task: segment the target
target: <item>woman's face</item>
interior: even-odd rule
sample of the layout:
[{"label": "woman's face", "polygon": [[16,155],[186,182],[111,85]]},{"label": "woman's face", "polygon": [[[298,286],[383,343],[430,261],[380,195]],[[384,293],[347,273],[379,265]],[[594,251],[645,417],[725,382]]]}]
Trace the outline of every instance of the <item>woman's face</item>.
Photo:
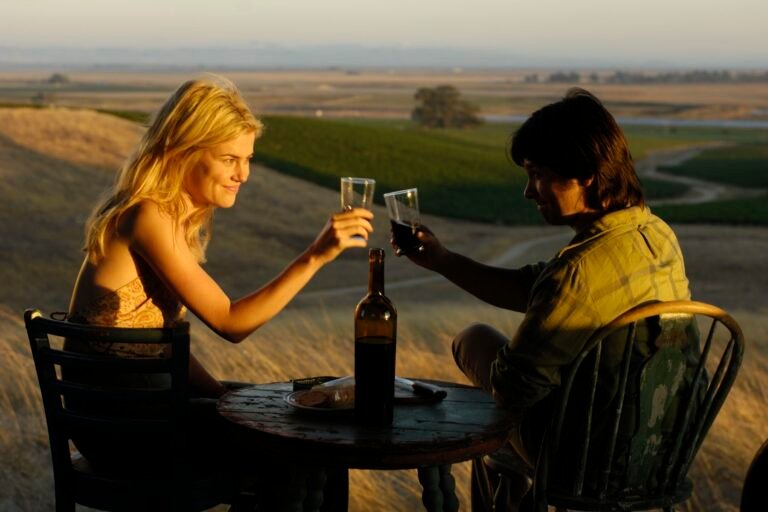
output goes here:
[{"label": "woman's face", "polygon": [[184,189],[196,207],[205,207],[210,206],[228,208],[234,205],[240,185],[247,181],[250,171],[250,160],[253,155],[253,147],[256,135],[252,132],[246,132],[236,137],[207,149],[202,150],[198,161],[186,174],[184,178]]}]

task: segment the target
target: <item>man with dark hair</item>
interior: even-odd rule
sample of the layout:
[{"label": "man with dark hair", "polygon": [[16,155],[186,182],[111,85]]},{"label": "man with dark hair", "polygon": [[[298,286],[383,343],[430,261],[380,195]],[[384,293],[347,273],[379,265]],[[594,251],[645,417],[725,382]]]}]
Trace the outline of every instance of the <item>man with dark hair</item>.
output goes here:
[{"label": "man with dark hair", "polygon": [[[687,300],[690,296],[681,250],[672,229],[646,207],[624,133],[598,99],[583,89],[571,89],[563,99],[538,110],[514,134],[510,148],[511,157],[529,176],[523,196],[533,201],[548,224],[570,226],[577,235],[550,260],[514,269],[487,266],[446,249],[429,229],[423,226],[418,233],[422,250],[407,255],[412,261],[443,276],[487,303],[526,314],[511,340],[490,325],[474,324],[458,334],[453,342],[453,352],[458,366],[474,384],[488,390],[500,404],[514,411],[520,421],[509,442],[524,460],[534,461],[550,412],[549,396],[560,384],[561,370],[573,361],[593,332],[638,303],[654,300]],[[484,508],[482,490],[473,479],[473,509]],[[519,499],[527,492],[527,479],[520,475]]]}]

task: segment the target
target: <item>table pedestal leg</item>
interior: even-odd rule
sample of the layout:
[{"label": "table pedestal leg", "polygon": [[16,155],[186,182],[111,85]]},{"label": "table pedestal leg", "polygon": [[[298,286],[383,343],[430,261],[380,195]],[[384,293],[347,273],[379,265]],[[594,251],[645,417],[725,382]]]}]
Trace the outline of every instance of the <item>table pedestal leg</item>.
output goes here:
[{"label": "table pedestal leg", "polygon": [[323,502],[324,494],[324,489],[327,479],[325,471],[321,469],[309,470],[306,475],[305,485],[306,489],[306,494],[304,500],[304,512],[319,512],[321,506]]},{"label": "table pedestal leg", "polygon": [[458,511],[459,503],[455,493],[455,481],[451,473],[451,465],[442,465],[417,468],[419,480],[423,488],[422,498],[422,502],[428,512],[454,512]]},{"label": "table pedestal leg", "polygon": [[315,468],[300,468],[294,467],[286,472],[283,479],[267,483],[270,487],[267,492],[266,500],[263,504],[266,510],[284,512],[318,512],[323,502],[324,488],[326,481],[326,474],[323,469]]},{"label": "table pedestal leg", "polygon": [[288,491],[284,496],[284,501],[282,504],[282,509],[286,512],[303,512],[304,508],[304,500],[307,494],[306,479],[304,473],[294,469],[290,473],[290,474],[285,491]]}]

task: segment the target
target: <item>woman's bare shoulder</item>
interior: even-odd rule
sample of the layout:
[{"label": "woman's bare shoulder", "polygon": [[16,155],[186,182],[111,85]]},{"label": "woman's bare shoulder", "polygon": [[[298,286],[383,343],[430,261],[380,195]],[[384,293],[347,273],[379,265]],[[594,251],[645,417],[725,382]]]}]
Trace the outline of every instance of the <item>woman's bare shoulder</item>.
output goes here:
[{"label": "woman's bare shoulder", "polygon": [[150,200],[143,200],[130,208],[122,215],[119,224],[119,230],[120,234],[128,239],[134,239],[136,235],[143,232],[160,230],[174,225],[174,220],[169,213],[162,208],[158,203]]},{"label": "woman's bare shoulder", "polygon": [[157,202],[147,199],[139,202],[131,209],[131,213],[136,220],[136,221],[156,223],[156,222],[167,223],[173,223],[174,219],[170,213]]}]

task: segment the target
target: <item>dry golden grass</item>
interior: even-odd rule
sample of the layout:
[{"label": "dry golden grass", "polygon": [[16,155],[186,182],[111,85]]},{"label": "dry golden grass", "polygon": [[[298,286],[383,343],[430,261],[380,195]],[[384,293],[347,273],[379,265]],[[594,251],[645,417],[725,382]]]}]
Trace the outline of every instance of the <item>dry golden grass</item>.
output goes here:
[{"label": "dry golden grass", "polygon": [[118,168],[139,139],[144,129],[131,122],[111,116],[107,116],[90,110],[52,109],[20,109],[0,109],[0,133],[18,145],[27,149],[71,162],[75,164],[113,169]]},{"label": "dry golden grass", "polygon": [[[53,488],[44,418],[21,316],[24,307],[39,306],[53,310],[65,308],[79,262],[82,222],[109,175],[92,167],[114,167],[106,150],[100,160],[77,165],[81,145],[90,135],[76,112],[62,124],[67,136],[38,142],[34,132],[15,125],[10,116],[0,126],[4,133],[27,133],[12,143],[0,136],[0,258],[0,280],[0,417],[0,511],[52,510]],[[768,435],[768,297],[768,275],[763,271],[768,245],[768,229],[703,226],[677,226],[695,298],[718,304],[732,312],[744,329],[748,343],[743,369],[693,468],[696,492],[688,510],[737,511],[741,484],[752,456]],[[218,378],[262,382],[310,375],[351,373],[352,367],[352,311],[364,288],[366,266],[363,252],[351,252],[324,269],[313,284],[285,311],[239,346],[226,344],[193,319],[193,349]],[[261,169],[234,209],[218,215],[208,268],[234,296],[254,288],[272,276],[309,241],[338,201],[335,193]],[[398,374],[463,381],[450,356],[450,340],[461,329],[475,320],[490,323],[512,334],[521,316],[483,305],[438,279],[414,288],[390,287],[387,292],[399,308]],[[564,234],[558,230],[486,226],[431,218],[427,221],[449,245],[484,261],[493,261],[513,246],[543,236],[547,241],[509,259],[510,265],[550,257]],[[369,474],[355,471],[351,482],[352,511],[418,510],[420,492],[414,470]],[[387,263],[387,282],[426,277],[426,273],[401,259],[390,258]],[[109,136],[106,147],[127,147],[134,134],[117,126],[99,125]],[[454,468],[463,509],[467,510],[468,464]],[[386,244],[386,215],[379,209],[375,245]],[[40,123],[46,111],[34,111],[16,123]],[[323,294],[340,283],[351,286],[351,292],[334,295]],[[94,122],[112,122],[112,118],[97,115]],[[30,176],[34,176],[34,188],[29,192]]]}]

